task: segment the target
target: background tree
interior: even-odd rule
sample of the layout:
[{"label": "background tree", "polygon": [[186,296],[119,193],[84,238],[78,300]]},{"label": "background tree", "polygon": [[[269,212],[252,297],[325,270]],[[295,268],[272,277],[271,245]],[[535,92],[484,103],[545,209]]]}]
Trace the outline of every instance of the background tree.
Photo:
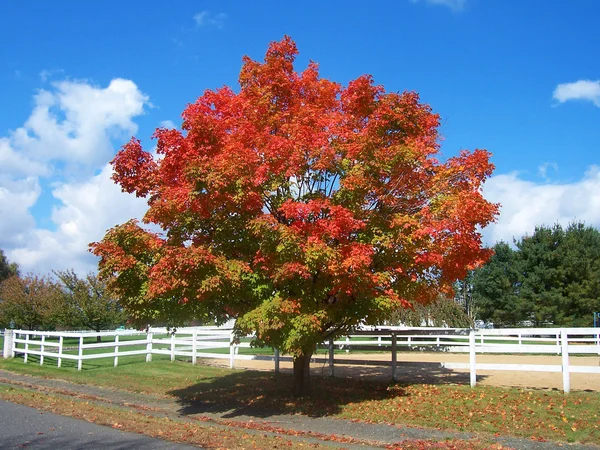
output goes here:
[{"label": "background tree", "polygon": [[533,234],[515,241],[515,251],[506,242],[494,245],[495,254],[486,264],[475,271],[473,277],[473,297],[479,309],[478,318],[492,322],[497,326],[520,326],[527,323],[536,326],[592,326],[593,312],[600,310],[600,231],[580,223],[572,223],[565,229],[560,225],[536,227]]},{"label": "background tree", "polygon": [[0,249],[0,283],[5,280],[11,277],[19,274],[18,265],[15,263],[10,263],[6,257],[2,249]]},{"label": "background tree", "polygon": [[464,328],[473,326],[473,319],[469,317],[461,305],[452,298],[440,294],[436,299],[429,303],[425,304],[415,303],[412,308],[404,308],[396,310],[391,316],[389,323],[393,325],[403,325],[415,327],[427,326],[442,327],[451,327]]},{"label": "background tree", "polygon": [[298,74],[293,65],[298,49],[288,37],[270,45],[263,64],[244,57],[238,94],[228,87],[206,92],[184,111],[182,130],[157,129],[157,160],[133,138],[113,159],[114,179],[125,191],[148,198],[149,208],[143,220],[165,231],[164,235],[146,231],[133,220],[109,230],[101,242],[92,244],[92,251],[101,258],[98,265],[134,321],[141,325],[161,319],[176,324],[191,318],[209,317],[221,321],[234,316],[238,335],[256,332],[255,344],[272,346],[294,356],[295,393],[300,394],[309,389],[309,360],[318,342],[346,333],[361,322],[380,323],[396,310],[452,291],[452,281],[463,277],[467,268],[486,260],[491,251],[482,249],[478,227],[489,224],[498,208],[484,199],[479,188],[493,170],[486,150],[464,151],[440,164],[437,158],[439,117],[413,93],[387,93],[367,75],[351,81],[347,87],[320,77],[315,62]]},{"label": "background tree", "polygon": [[473,272],[472,279],[472,301],[477,311],[477,318],[486,322],[491,322],[497,327],[515,326],[522,321],[529,318],[528,310],[523,304],[523,299],[519,295],[519,291],[521,276],[519,265],[518,255],[506,242],[499,242],[493,248],[494,254],[486,264]]},{"label": "background tree", "polygon": [[474,271],[469,269],[465,278],[461,280],[457,280],[454,285],[455,294],[454,299],[455,303],[459,305],[466,315],[470,324],[474,324],[475,319],[478,313],[478,308],[473,293],[473,283]]},{"label": "background tree", "polygon": [[558,323],[570,326],[593,326],[593,312],[600,311],[600,230],[580,223],[572,223],[566,228],[561,250],[564,263],[563,295],[567,300],[561,316],[555,320]]},{"label": "background tree", "polygon": [[56,327],[62,302],[62,293],[59,287],[52,281],[46,278],[29,275],[22,278],[15,275],[9,278],[0,284],[0,314],[6,322],[12,324],[15,328],[33,330],[52,330]]},{"label": "background tree", "polygon": [[[65,304],[63,311],[63,323],[73,327],[82,327],[91,329],[97,332],[115,327],[126,322],[126,316],[117,299],[107,290],[105,281],[101,280],[94,274],[90,273],[83,279],[78,277],[73,270],[54,272],[62,284],[65,294],[64,300]],[[102,338],[98,336],[98,343]]]},{"label": "background tree", "polygon": [[564,259],[562,253],[562,242],[564,238],[564,231],[560,225],[556,225],[552,228],[543,226],[537,227],[531,236],[526,236],[516,242],[520,276],[519,298],[523,302],[527,312],[527,318],[534,326],[555,325],[563,324],[561,317],[568,300],[564,297],[565,270]]}]

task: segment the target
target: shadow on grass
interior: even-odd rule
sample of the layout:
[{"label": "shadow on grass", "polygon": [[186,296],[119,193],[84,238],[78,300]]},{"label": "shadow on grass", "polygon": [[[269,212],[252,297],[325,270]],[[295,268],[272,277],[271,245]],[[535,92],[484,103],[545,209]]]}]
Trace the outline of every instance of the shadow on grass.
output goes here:
[{"label": "shadow on grass", "polygon": [[[91,371],[104,368],[109,367],[114,365],[114,358],[110,357],[104,358],[84,360],[82,366],[82,371]],[[143,364],[145,361],[145,356],[127,356],[119,357],[118,366],[125,366],[135,364]],[[63,358],[61,362],[61,369],[77,369],[78,364],[76,360]],[[45,356],[43,366],[54,367],[58,367],[58,357],[49,356]],[[27,361],[26,365],[40,365],[40,357],[37,355],[28,355]],[[17,354],[15,358],[16,359],[23,361],[23,354]]]},{"label": "shadow on grass", "polygon": [[[313,367],[311,379],[311,394],[300,398],[292,395],[293,382],[291,370],[279,374],[249,370],[241,372],[232,372],[223,376],[208,378],[204,381],[181,389],[169,390],[166,394],[177,398],[181,408],[178,412],[185,415],[217,413],[226,418],[245,416],[261,418],[283,414],[301,414],[313,417],[329,416],[339,414],[345,405],[405,397],[410,395],[406,387],[412,384],[469,384],[469,374],[456,372],[441,367],[439,363],[405,363],[398,366],[399,382],[394,384],[373,375],[385,375],[389,381],[389,367],[344,367],[342,372],[351,371],[351,379],[346,372],[341,377],[332,378],[319,375],[320,368]],[[343,369],[336,367],[336,373]]]}]

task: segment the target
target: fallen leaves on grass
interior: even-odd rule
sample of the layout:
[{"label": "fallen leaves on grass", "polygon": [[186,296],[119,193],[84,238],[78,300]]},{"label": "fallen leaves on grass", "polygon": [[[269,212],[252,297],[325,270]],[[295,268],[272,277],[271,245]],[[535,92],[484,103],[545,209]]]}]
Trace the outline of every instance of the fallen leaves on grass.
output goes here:
[{"label": "fallen leaves on grass", "polygon": [[250,435],[241,431],[207,425],[203,426],[184,421],[174,420],[167,417],[161,418],[156,417],[112,407],[99,406],[69,398],[63,398],[59,396],[43,394],[22,389],[12,389],[0,390],[0,398],[39,409],[88,421],[118,429],[143,434],[168,440],[174,442],[183,442],[209,448],[234,449],[278,449],[283,448],[292,449],[299,448],[319,449],[326,448],[317,443],[297,442],[278,436],[270,436],[259,434]]},{"label": "fallen leaves on grass", "polygon": [[566,397],[560,392],[537,390],[522,390],[485,387],[473,389],[461,386],[412,385],[410,386],[390,386],[385,397],[344,405],[339,416],[368,422],[416,425],[445,429],[491,432],[500,435],[513,435],[526,437],[536,440],[561,440],[585,442],[597,442],[600,438],[597,412],[600,408],[600,396],[596,393],[572,393]]}]

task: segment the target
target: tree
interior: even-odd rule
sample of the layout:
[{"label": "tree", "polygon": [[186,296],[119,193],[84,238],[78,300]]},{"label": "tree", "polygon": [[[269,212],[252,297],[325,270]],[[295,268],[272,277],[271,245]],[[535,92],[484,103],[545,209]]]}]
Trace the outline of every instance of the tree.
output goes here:
[{"label": "tree", "polygon": [[543,226],[535,228],[533,235],[524,237],[516,243],[518,254],[521,276],[519,294],[529,313],[528,319],[536,326],[553,325],[560,325],[562,321],[557,320],[566,304],[566,299],[563,294],[564,268],[562,250],[562,241],[564,237],[564,231],[560,225],[556,225],[552,228]]},{"label": "tree", "polygon": [[[126,316],[121,306],[116,298],[110,294],[106,287],[106,282],[99,279],[96,275],[91,273],[84,279],[79,278],[73,270],[54,272],[62,283],[65,294],[65,306],[63,312],[64,324],[71,326],[89,328],[97,332],[120,325],[126,321]],[[98,343],[102,338],[98,336]]]},{"label": "tree", "polygon": [[473,327],[473,319],[467,315],[463,307],[452,298],[440,294],[436,299],[429,303],[425,304],[415,303],[412,308],[405,308],[399,309],[392,314],[389,323],[393,325],[403,325],[415,327],[427,326],[442,327],[453,327],[460,328]]},{"label": "tree", "polygon": [[464,279],[456,281],[454,285],[455,294],[454,297],[454,302],[461,306],[468,319],[470,324],[473,324],[478,312],[478,308],[473,295],[473,284],[474,270],[469,270]]},{"label": "tree", "polygon": [[6,257],[2,249],[0,249],[0,283],[5,280],[15,275],[19,275],[18,265],[15,263],[10,263]]},{"label": "tree", "polygon": [[572,223],[567,226],[561,252],[564,260],[564,295],[567,301],[560,318],[557,318],[557,322],[569,326],[593,326],[593,312],[600,311],[600,230],[580,223]]},{"label": "tree", "polygon": [[493,322],[497,326],[516,326],[527,324],[538,326],[592,326],[593,312],[600,310],[600,231],[580,223],[572,223],[565,229],[560,225],[536,227],[532,235],[516,240],[514,251],[508,244],[501,242],[494,246],[495,255],[485,264],[473,272],[473,300],[479,310],[478,318]]},{"label": "tree", "polygon": [[481,185],[494,169],[485,150],[464,151],[442,163],[437,160],[439,117],[412,92],[387,93],[367,75],[350,82],[347,87],[319,77],[318,66],[311,62],[303,73],[293,71],[297,47],[289,37],[270,45],[263,64],[244,57],[238,94],[228,87],[206,92],[184,111],[182,130],[158,129],[155,133],[159,158],[154,159],[134,137],[113,159],[114,180],[126,191],[148,199],[149,208],[143,222],[156,224],[165,234],[150,232],[133,220],[109,230],[101,242],[91,244],[91,251],[100,257],[99,268],[135,322],[142,325],[159,319],[177,323],[190,318],[210,318],[220,321],[235,317],[238,336],[255,331],[257,345],[269,345],[294,356],[295,393],[299,395],[309,390],[309,360],[319,341],[346,333],[360,323],[380,323],[397,309],[433,299],[441,292],[451,293],[453,281],[464,276],[466,269],[486,260],[492,252],[482,248],[478,227],[487,225],[499,211],[497,205],[487,202],[480,193]]},{"label": "tree", "polygon": [[62,303],[62,294],[59,287],[53,282],[46,278],[29,275],[22,278],[15,275],[9,278],[0,284],[0,314],[7,323],[12,323],[16,328],[32,330],[50,330],[55,328],[57,324],[57,319]]},{"label": "tree", "polygon": [[486,322],[491,322],[497,327],[516,326],[521,322],[528,319],[529,315],[522,299],[519,295],[519,285],[521,278],[517,253],[506,242],[499,242],[493,248],[494,254],[485,265],[474,271],[472,277],[472,302],[477,310],[476,317]]},{"label": "tree", "polygon": [[516,243],[519,253],[522,269],[522,283],[521,294],[531,313],[531,319],[535,325],[541,326],[551,324],[557,326],[592,326],[593,311],[600,309],[600,231],[580,223],[570,223],[565,230],[558,224],[551,227],[541,226],[536,228],[532,236],[527,236]]}]

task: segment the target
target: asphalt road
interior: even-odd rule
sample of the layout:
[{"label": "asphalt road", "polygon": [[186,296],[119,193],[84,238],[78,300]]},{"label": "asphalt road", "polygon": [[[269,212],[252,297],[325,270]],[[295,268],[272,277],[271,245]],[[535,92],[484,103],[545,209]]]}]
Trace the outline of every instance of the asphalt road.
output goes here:
[{"label": "asphalt road", "polygon": [[40,411],[33,408],[4,401],[0,401],[0,449],[62,449],[66,450],[79,449],[142,450],[167,449],[186,450],[199,448],[186,445],[182,445],[133,433],[124,432],[111,428],[94,424],[81,420]]}]

